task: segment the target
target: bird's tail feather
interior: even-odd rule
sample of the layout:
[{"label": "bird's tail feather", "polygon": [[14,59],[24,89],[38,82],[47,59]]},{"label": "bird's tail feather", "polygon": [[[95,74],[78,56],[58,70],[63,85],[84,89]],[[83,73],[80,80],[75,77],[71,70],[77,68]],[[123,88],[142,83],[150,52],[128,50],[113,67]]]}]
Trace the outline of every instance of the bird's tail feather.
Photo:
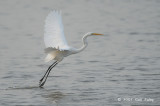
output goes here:
[{"label": "bird's tail feather", "polygon": [[45,59],[45,62],[48,62],[54,59],[54,56],[50,54],[48,54]]}]

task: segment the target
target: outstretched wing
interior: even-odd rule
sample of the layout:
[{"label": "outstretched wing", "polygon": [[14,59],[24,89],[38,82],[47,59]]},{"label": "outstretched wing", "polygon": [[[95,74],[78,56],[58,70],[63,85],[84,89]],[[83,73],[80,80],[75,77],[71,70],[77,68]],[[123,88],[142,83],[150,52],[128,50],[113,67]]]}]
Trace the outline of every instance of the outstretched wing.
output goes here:
[{"label": "outstretched wing", "polygon": [[45,27],[44,40],[46,47],[46,48],[50,47],[61,50],[68,50],[70,48],[67,43],[65,38],[64,33],[62,21],[61,13],[57,11],[51,11],[47,17],[46,18],[45,23]]}]

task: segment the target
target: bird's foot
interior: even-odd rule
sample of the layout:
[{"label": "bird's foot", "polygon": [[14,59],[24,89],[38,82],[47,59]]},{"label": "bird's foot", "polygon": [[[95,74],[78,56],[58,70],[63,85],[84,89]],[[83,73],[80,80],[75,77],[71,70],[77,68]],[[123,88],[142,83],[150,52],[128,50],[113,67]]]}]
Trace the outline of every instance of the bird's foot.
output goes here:
[{"label": "bird's foot", "polygon": [[39,82],[39,87],[43,87],[44,83],[45,85],[45,80],[44,82],[40,81],[42,82]]},{"label": "bird's foot", "polygon": [[41,78],[39,81],[40,84],[42,82],[44,78]]},{"label": "bird's foot", "polygon": [[39,87],[42,87],[44,85],[45,81],[43,82],[42,82],[44,78],[43,78],[39,80]]},{"label": "bird's foot", "polygon": [[44,83],[40,83],[42,84],[39,84],[39,87],[43,87]]},{"label": "bird's foot", "polygon": [[47,78],[44,79],[43,77],[42,79],[40,79],[39,83],[39,87],[43,87],[43,86],[45,83]]}]

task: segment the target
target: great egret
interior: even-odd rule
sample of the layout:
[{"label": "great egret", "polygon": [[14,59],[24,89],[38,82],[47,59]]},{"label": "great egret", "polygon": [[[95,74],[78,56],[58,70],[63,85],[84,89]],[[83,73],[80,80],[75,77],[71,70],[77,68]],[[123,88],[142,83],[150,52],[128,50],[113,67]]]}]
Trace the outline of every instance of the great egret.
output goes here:
[{"label": "great egret", "polygon": [[45,27],[44,40],[46,48],[45,49],[45,53],[47,53],[47,55],[45,59],[45,62],[48,62],[52,60],[56,60],[55,61],[48,69],[44,75],[40,80],[39,85],[41,88],[44,85],[51,70],[54,67],[60,62],[62,61],[64,57],[69,56],[69,55],[78,53],[82,51],[86,48],[88,44],[87,42],[87,38],[88,36],[97,35],[104,35],[102,34],[89,32],[83,36],[82,40],[83,44],[83,46],[82,47],[78,49],[68,46],[68,45],[65,38],[63,28],[62,20],[61,16],[61,12],[55,11],[51,11],[47,17],[46,18],[45,23]]}]

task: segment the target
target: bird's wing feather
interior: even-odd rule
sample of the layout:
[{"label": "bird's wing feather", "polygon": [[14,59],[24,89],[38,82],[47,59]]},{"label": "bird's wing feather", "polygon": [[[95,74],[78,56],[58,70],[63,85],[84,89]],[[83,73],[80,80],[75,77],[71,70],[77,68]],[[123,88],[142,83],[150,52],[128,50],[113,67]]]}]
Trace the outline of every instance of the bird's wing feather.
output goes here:
[{"label": "bird's wing feather", "polygon": [[45,27],[44,40],[46,48],[50,47],[61,50],[68,50],[71,48],[68,45],[64,35],[64,33],[62,21],[61,13],[57,11],[51,11],[47,17],[46,18],[45,23]]}]

